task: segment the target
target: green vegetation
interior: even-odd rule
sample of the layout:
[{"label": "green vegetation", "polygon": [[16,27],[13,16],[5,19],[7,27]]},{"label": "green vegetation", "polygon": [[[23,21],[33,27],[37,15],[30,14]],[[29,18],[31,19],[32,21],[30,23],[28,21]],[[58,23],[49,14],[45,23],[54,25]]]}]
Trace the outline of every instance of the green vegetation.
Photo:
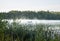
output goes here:
[{"label": "green vegetation", "polygon": [[6,13],[4,12],[0,13],[1,14],[5,17],[2,18],[7,19],[14,19],[18,18],[18,19],[22,18],[23,19],[42,19],[55,20],[60,20],[60,12],[55,12],[43,11],[36,11],[38,12],[32,11],[11,11]]},{"label": "green vegetation", "polygon": [[[34,30],[33,29],[31,30],[30,31],[28,27],[31,27],[31,25],[25,25],[19,24],[15,22],[14,22],[11,24],[10,24],[6,22],[7,23],[2,24],[3,26],[0,25],[0,41],[60,41],[60,35],[56,33],[54,33],[54,30],[48,28],[53,25],[47,25],[41,24],[37,24],[33,26]],[[4,26],[4,24],[5,24],[5,25]],[[55,25],[54,24],[54,26],[55,26]],[[60,27],[60,26],[59,25],[59,27]],[[35,27],[37,28],[34,28]]]},{"label": "green vegetation", "polygon": [[[21,18],[32,19],[36,18],[37,19],[59,19],[60,15],[60,13],[58,12],[54,13],[56,12],[50,12],[46,11],[48,12],[42,11],[35,12],[31,11],[11,11],[7,13],[0,13],[0,41],[60,41],[60,34],[56,33],[54,33],[54,30],[48,28],[52,26],[52,25],[47,24],[49,25],[42,24],[38,24],[31,26],[33,25],[24,25],[16,23],[15,20],[14,20],[12,24],[10,24],[6,21],[2,21],[2,19],[12,19]],[[31,31],[29,27],[33,27],[34,29],[35,30],[31,29]],[[60,28],[60,25],[58,25],[59,26]],[[55,26],[54,24],[53,26]]]}]

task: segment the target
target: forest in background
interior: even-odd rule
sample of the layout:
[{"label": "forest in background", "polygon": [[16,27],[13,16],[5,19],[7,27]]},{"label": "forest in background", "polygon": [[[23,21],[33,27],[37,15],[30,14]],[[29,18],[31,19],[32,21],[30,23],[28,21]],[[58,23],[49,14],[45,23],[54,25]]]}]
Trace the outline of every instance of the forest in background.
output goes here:
[{"label": "forest in background", "polygon": [[2,14],[3,15],[2,18],[5,19],[17,19],[15,18],[22,19],[38,19],[42,20],[40,19],[51,20],[60,20],[60,12],[56,12],[44,11],[36,11],[38,12],[34,11],[16,11],[12,10],[14,11],[10,11],[6,13],[7,12],[0,12],[0,16]]}]

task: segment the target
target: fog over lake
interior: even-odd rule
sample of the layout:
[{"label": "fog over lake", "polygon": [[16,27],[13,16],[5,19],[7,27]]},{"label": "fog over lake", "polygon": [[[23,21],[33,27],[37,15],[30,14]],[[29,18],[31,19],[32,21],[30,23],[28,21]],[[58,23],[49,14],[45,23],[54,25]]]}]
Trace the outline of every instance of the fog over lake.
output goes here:
[{"label": "fog over lake", "polygon": [[1,21],[9,21],[7,22],[12,23],[14,21],[18,23],[25,24],[40,24],[38,23],[42,24],[40,23],[45,24],[60,24],[60,20],[44,20],[32,19],[14,19],[16,20],[10,19],[4,19]]},{"label": "fog over lake", "polygon": [[[54,30],[60,30],[59,24],[60,26],[60,20],[44,20],[32,19],[14,19],[16,20],[10,19],[4,19],[1,21],[8,21],[9,24],[12,24],[14,22],[24,25],[33,25],[40,24],[51,25],[53,26],[50,26],[49,30],[50,29],[52,28]],[[33,28],[34,28],[34,27],[33,26]]]}]

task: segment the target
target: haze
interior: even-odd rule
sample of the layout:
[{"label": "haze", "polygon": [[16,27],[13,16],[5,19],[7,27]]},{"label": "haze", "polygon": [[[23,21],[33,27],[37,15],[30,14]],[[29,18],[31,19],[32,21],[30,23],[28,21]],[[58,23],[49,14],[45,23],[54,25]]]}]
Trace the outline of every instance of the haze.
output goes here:
[{"label": "haze", "polygon": [[47,11],[45,10],[54,11],[60,11],[60,0],[0,0],[0,12],[7,12],[13,10],[25,11],[25,10],[38,11],[42,10]]}]

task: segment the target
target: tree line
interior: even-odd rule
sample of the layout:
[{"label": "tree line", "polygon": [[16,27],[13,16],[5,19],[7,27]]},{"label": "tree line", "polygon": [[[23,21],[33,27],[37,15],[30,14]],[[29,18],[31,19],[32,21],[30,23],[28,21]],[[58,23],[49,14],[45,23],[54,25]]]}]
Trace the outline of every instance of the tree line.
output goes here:
[{"label": "tree line", "polygon": [[15,18],[22,19],[20,18],[25,19],[41,19],[54,20],[60,20],[60,12],[55,12],[43,11],[36,11],[38,12],[34,11],[11,11],[7,12],[0,12],[0,15],[1,13],[3,15],[3,19],[17,19]]}]

